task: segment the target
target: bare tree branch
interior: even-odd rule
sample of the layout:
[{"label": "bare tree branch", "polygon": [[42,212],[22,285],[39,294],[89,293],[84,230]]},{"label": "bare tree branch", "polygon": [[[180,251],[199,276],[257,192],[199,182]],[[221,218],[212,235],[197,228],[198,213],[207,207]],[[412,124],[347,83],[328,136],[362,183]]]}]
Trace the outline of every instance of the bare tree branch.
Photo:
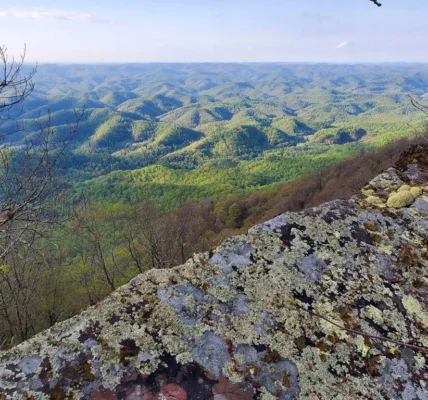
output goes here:
[{"label": "bare tree branch", "polygon": [[26,46],[24,46],[24,50],[18,61],[13,57],[9,58],[6,46],[0,46],[0,114],[8,113],[13,107],[23,102],[34,90],[34,84],[32,80],[36,72],[37,67],[35,67],[27,74],[23,76],[23,67],[26,54]]},{"label": "bare tree branch", "polygon": [[366,337],[382,341],[387,342],[393,343],[399,346],[404,347],[410,348],[419,352],[426,354],[428,354],[428,348],[407,343],[382,336],[369,334],[365,332],[356,329],[348,328],[337,323],[314,311],[309,310],[297,303],[294,299],[286,298],[287,302],[308,313],[311,315],[321,319],[333,325],[342,330],[349,332],[349,333]]},{"label": "bare tree branch", "polygon": [[[5,125],[10,126],[10,120],[17,118],[16,108],[33,92],[34,85],[32,81],[36,67],[24,74],[23,67],[26,52],[17,60],[8,57],[6,46],[0,46],[0,341],[15,338],[20,341],[32,336],[40,326],[36,310],[42,306],[37,304],[37,292],[40,288],[42,278],[49,272],[50,277],[55,277],[48,261],[54,259],[58,261],[59,249],[53,242],[52,228],[63,220],[59,207],[63,198],[63,186],[61,176],[61,161],[75,134],[84,111],[80,112],[75,111],[75,120],[69,123],[69,131],[61,135],[57,134],[52,127],[51,114],[48,109],[46,118],[35,119],[30,130],[16,122],[16,129],[8,129],[5,133]],[[56,302],[50,310],[50,320],[55,321]]]},{"label": "bare tree branch", "polygon": [[428,106],[426,106],[422,104],[410,95],[408,95],[408,96],[413,107],[414,107],[425,114],[428,115]]}]

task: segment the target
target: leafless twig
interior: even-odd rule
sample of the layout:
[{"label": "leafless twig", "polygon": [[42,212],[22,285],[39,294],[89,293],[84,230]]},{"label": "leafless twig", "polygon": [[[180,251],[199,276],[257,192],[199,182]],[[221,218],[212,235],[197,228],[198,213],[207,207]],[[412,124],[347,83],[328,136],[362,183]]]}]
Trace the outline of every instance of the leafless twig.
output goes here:
[{"label": "leafless twig", "polygon": [[422,104],[417,100],[410,95],[408,95],[408,96],[413,107],[414,107],[425,114],[428,115],[428,106],[426,106]]},{"label": "leafless twig", "polygon": [[342,326],[331,320],[313,311],[306,309],[300,305],[294,300],[290,298],[287,298],[287,302],[308,313],[318,318],[322,319],[331,324],[337,327],[342,330],[346,331],[350,333],[367,337],[374,339],[393,343],[399,346],[404,347],[411,348],[419,352],[423,353],[428,354],[428,348],[422,347],[387,338],[383,336],[379,336],[366,333],[365,332]]}]

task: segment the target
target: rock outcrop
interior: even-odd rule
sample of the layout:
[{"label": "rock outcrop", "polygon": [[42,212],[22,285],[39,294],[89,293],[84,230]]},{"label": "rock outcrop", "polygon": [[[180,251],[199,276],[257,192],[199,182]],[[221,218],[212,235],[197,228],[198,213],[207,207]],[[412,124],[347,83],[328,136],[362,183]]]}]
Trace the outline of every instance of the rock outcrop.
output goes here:
[{"label": "rock outcrop", "polygon": [[[414,164],[401,172],[391,169],[377,177],[358,194],[348,201],[335,201],[298,213],[286,213],[253,228],[247,234],[229,239],[211,253],[196,255],[184,265],[168,270],[152,270],[135,278],[97,305],[0,355],[0,399],[104,399],[187,400],[196,399],[235,400],[256,399],[390,399],[419,400],[428,399],[428,273],[428,198],[426,169]],[[397,208],[386,205],[391,194],[406,192],[406,199]]]}]

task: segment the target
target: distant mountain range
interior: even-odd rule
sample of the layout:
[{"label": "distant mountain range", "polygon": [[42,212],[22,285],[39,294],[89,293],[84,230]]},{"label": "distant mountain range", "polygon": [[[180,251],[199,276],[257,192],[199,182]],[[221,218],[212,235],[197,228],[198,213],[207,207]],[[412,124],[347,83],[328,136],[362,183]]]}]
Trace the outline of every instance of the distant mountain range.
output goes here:
[{"label": "distant mountain range", "polygon": [[[171,203],[169,191],[175,192],[185,182],[192,187],[177,197],[177,202],[191,198],[216,197],[238,190],[251,190],[293,178],[320,165],[345,158],[362,148],[381,145],[397,138],[414,134],[424,124],[424,116],[411,106],[408,94],[422,101],[428,98],[428,66],[419,64],[396,65],[264,64],[119,64],[115,65],[43,65],[38,68],[35,93],[25,102],[19,119],[30,126],[27,136],[35,133],[30,124],[34,119],[45,120],[48,108],[52,113],[51,122],[58,136],[65,133],[74,117],[74,109],[86,109],[65,166],[83,185],[96,193],[106,195],[105,183],[128,182],[130,186],[163,186],[163,194],[159,197],[159,187],[155,191],[161,202]],[[1,130],[12,129],[13,122],[3,122]],[[107,197],[119,198],[110,185]],[[200,189],[201,185],[216,187],[214,191]],[[19,145],[22,136],[14,138],[14,144]],[[226,186],[219,189],[220,182]]]}]

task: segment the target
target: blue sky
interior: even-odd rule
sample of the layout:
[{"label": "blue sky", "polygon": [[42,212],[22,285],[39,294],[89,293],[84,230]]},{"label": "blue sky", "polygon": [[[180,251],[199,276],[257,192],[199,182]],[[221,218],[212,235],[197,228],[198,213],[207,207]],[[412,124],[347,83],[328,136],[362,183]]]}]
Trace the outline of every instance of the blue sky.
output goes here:
[{"label": "blue sky", "polygon": [[380,9],[367,0],[121,0],[75,0],[71,1],[59,0],[0,0],[0,44],[7,45],[10,51],[18,55],[24,43],[28,44],[27,61],[50,62],[205,62],[213,61],[232,62],[265,61],[346,62],[380,62],[411,61],[428,62],[428,0],[379,0],[384,4]]}]

